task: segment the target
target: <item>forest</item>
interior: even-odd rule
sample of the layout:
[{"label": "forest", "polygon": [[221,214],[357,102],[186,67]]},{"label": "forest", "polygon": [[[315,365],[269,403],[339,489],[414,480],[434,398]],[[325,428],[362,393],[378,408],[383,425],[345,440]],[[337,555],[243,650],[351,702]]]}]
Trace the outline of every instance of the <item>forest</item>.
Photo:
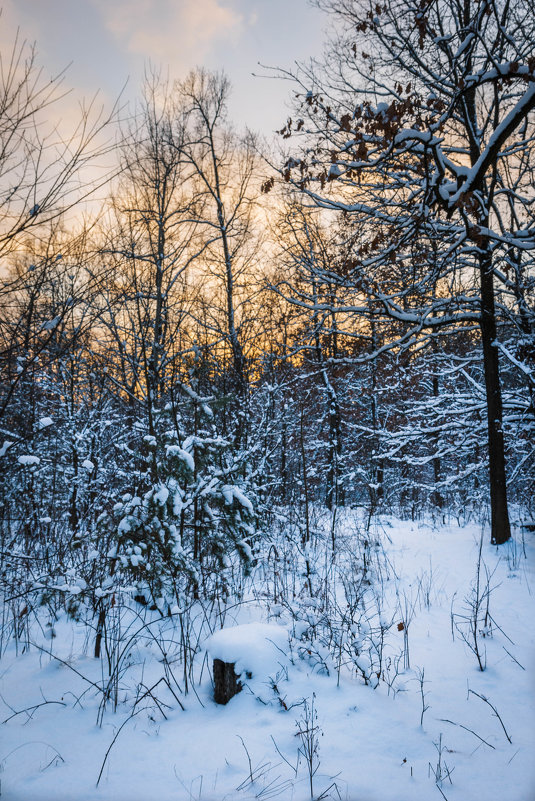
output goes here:
[{"label": "forest", "polygon": [[[206,752],[191,753],[194,776],[177,767],[156,792],[160,799],[336,798],[357,801],[447,798],[529,801],[535,782],[531,761],[535,638],[531,632],[535,514],[535,12],[533,0],[314,0],[332,22],[322,55],[274,75],[288,83],[293,113],[274,120],[275,142],[236,129],[228,115],[231,84],[225,74],[200,67],[176,81],[150,66],[136,108],[83,103],[72,125],[59,120],[65,78],[47,79],[35,49],[19,36],[0,62],[0,523],[2,718],[0,733],[1,794],[7,799],[149,799],[152,791],[139,788],[128,753],[144,754],[133,733],[148,729],[153,758],[163,760],[186,715],[193,716],[192,740],[233,738],[241,775],[222,751],[209,789]],[[332,721],[317,722],[322,698],[342,717],[339,690],[356,699],[354,731],[377,720],[384,732],[414,704],[414,727],[401,736],[414,756],[369,739],[371,769],[350,767],[351,728],[326,736]],[[212,661],[220,651],[241,678],[244,690],[222,710],[213,707]],[[102,739],[86,732],[77,757],[52,744],[54,727],[92,731],[96,721]],[[446,708],[434,729],[425,714],[442,681]],[[416,787],[372,761],[394,753],[407,781],[421,773]],[[270,748],[247,728],[263,714]],[[480,750],[443,744],[453,733]],[[40,749],[33,768],[22,767],[29,748]],[[79,768],[92,745],[98,752],[87,770]],[[424,667],[425,639],[437,633]],[[455,693],[467,694],[474,722]],[[243,642],[223,634],[246,627]]]}]

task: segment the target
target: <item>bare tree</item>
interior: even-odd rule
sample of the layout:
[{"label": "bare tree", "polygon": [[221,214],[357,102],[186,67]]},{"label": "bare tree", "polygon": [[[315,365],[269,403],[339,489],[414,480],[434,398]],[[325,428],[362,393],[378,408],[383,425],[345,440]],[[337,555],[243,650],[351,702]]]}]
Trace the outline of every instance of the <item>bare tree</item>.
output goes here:
[{"label": "bare tree", "polygon": [[67,133],[50,121],[59,105],[68,93],[65,89],[63,72],[49,80],[38,65],[35,46],[31,46],[17,35],[10,50],[0,55],[0,255],[4,256],[21,245],[24,237],[57,219],[93,193],[97,187],[107,182],[110,170],[97,168],[97,161],[114,148],[111,123],[116,119],[117,106],[109,113],[98,107],[96,97],[90,102],[81,106],[79,117],[74,129]]},{"label": "bare tree", "polygon": [[180,361],[187,337],[187,321],[194,291],[188,276],[191,266],[209,246],[211,240],[201,236],[199,221],[204,200],[194,184],[195,173],[184,154],[186,139],[189,134],[187,116],[166,82],[157,75],[148,75],[142,105],[121,146],[121,176],[110,203],[110,210],[101,251],[109,272],[102,298],[102,320],[108,333],[107,337],[110,374],[132,402],[142,401],[146,410],[149,433],[154,434],[154,410],[181,369]]},{"label": "bare tree", "polygon": [[[231,352],[233,381],[238,416],[237,441],[241,440],[246,430],[246,410],[249,382],[245,344],[247,325],[247,307],[251,300],[254,283],[251,266],[256,264],[258,250],[254,226],[254,179],[256,174],[257,154],[255,139],[251,134],[239,138],[232,130],[227,119],[227,107],[230,85],[225,75],[198,70],[176,87],[183,100],[185,112],[189,116],[190,138],[182,151],[196,173],[204,201],[201,223],[209,231],[210,244],[202,258],[216,284],[222,287],[224,303],[224,327],[214,321],[214,333],[222,335]],[[214,302],[217,298],[217,290],[211,297]]]},{"label": "bare tree", "polygon": [[[3,260],[0,284],[0,387],[0,414],[5,424],[15,397],[20,398],[23,383],[30,390],[35,371],[63,356],[72,344],[72,338],[86,330],[89,317],[87,313],[88,296],[94,287],[93,281],[79,279],[89,222],[80,218],[71,222],[69,233],[65,223],[67,212],[90,196],[109,179],[111,166],[98,165],[115,148],[112,133],[118,107],[107,113],[96,106],[96,100],[82,106],[74,129],[67,133],[51,122],[67,93],[63,86],[63,73],[48,81],[37,63],[36,49],[16,35],[10,50],[0,55],[0,256]],[[15,438],[31,434],[32,416],[27,409],[9,435]],[[72,326],[73,314],[78,320]]]},{"label": "bare tree", "polygon": [[[460,5],[451,0],[414,5],[398,0],[379,5],[355,0],[319,0],[318,4],[334,14],[340,30],[322,70],[307,67],[295,76],[302,88],[301,120],[289,120],[283,135],[307,135],[308,150],[286,162],[285,175],[323,207],[343,210],[366,222],[369,237],[355,253],[355,268],[348,280],[382,309],[383,314],[404,325],[403,343],[412,345],[435,332],[442,335],[478,327],[484,363],[492,543],[504,543],[510,536],[507,502],[502,395],[499,367],[498,324],[502,292],[513,286],[500,264],[511,250],[524,265],[525,253],[535,248],[532,214],[533,124],[530,114],[535,107],[535,64],[532,52],[534,29],[532,0],[474,0]],[[436,258],[428,259],[428,253],[436,245]]]}]

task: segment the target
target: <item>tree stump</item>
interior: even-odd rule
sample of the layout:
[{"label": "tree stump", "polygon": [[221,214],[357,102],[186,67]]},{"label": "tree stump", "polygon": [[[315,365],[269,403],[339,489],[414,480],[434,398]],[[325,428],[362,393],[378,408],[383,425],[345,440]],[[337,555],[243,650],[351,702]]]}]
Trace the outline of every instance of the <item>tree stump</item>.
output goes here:
[{"label": "tree stump", "polygon": [[241,691],[242,687],[241,683],[235,673],[235,663],[224,662],[219,659],[214,659],[213,664],[214,694],[214,699],[216,703],[225,705],[232,697]]}]

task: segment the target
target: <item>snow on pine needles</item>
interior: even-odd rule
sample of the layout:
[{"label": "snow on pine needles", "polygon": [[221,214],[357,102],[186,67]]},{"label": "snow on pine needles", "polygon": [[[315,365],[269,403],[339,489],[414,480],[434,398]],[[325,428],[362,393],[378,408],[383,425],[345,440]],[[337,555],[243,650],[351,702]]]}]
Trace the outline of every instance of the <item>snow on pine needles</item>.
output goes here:
[{"label": "snow on pine needles", "polygon": [[[498,548],[487,545],[478,526],[432,525],[380,517],[368,530],[355,512],[346,511],[337,522],[333,560],[331,520],[318,510],[307,542],[280,510],[269,540],[255,556],[249,576],[229,565],[223,588],[205,601],[182,597],[172,610],[151,609],[133,600],[127,588],[117,593],[107,618],[99,658],[93,657],[97,623],[81,604],[74,615],[44,606],[13,619],[10,599],[4,605],[1,666],[2,690],[0,765],[1,795],[8,801],[172,800],[197,801],[333,798],[348,801],[431,801],[435,799],[530,801],[535,795],[534,737],[535,599],[535,543],[518,533],[514,541]],[[244,688],[225,707],[214,704],[211,671],[213,656],[235,663]]]}]

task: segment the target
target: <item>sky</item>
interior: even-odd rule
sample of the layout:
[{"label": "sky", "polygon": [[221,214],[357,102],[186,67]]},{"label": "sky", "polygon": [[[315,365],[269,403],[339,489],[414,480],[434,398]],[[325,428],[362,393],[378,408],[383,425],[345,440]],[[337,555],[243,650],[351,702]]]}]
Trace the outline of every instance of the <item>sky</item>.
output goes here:
[{"label": "sky", "polygon": [[91,98],[98,89],[104,102],[111,104],[123,89],[123,97],[130,102],[139,96],[144,73],[149,64],[168,70],[171,79],[184,77],[191,68],[202,65],[209,69],[224,69],[231,79],[233,90],[230,105],[230,116],[237,128],[247,127],[266,135],[284,125],[288,112],[287,102],[292,87],[285,81],[256,77],[252,73],[267,73],[258,64],[290,69],[294,63],[321,54],[325,16],[305,0],[3,0],[3,10],[0,22],[0,44],[4,51],[19,28],[22,37],[37,43],[38,59],[46,74],[52,75],[68,67],[64,84],[72,89],[72,101],[77,104],[81,98]]}]

